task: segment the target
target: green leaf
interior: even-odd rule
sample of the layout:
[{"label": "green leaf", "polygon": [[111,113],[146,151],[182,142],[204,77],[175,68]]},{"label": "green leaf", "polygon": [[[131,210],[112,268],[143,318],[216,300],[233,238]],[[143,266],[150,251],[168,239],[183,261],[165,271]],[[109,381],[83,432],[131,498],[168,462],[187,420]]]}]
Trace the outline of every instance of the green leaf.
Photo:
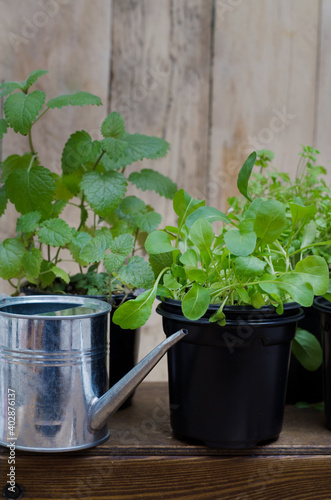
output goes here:
[{"label": "green leaf", "polygon": [[149,261],[152,268],[155,276],[157,276],[166,268],[171,266],[173,262],[173,256],[172,252],[167,252],[161,254],[149,255]]},{"label": "green leaf", "polygon": [[83,249],[80,254],[80,258],[85,261],[92,263],[96,262],[100,262],[104,257],[104,253],[109,247],[112,241],[112,237],[109,229],[105,228],[97,231],[94,237],[88,241]]},{"label": "green leaf", "polygon": [[33,70],[28,77],[25,81],[26,82],[21,82],[23,85],[23,91],[27,91],[41,76],[48,73],[48,71],[46,70]]},{"label": "green leaf", "polygon": [[46,93],[36,90],[30,94],[16,93],[7,98],[4,105],[5,117],[9,125],[13,128],[15,132],[19,132],[23,135],[27,134],[31,128],[34,121],[37,117],[42,108],[46,98]]},{"label": "green leaf", "polygon": [[129,216],[129,220],[132,220],[132,216],[134,216],[139,212],[145,210],[146,206],[144,202],[139,198],[135,196],[126,196],[122,201],[116,210],[116,215],[117,213],[118,217]]},{"label": "green leaf", "polygon": [[153,271],[149,263],[145,261],[142,257],[136,255],[130,258],[126,264],[119,268],[116,274],[116,276],[119,280],[130,288],[149,288],[153,285],[155,280]]},{"label": "green leaf", "polygon": [[69,243],[72,239],[72,232],[68,224],[62,219],[57,218],[57,219],[52,218],[41,223],[37,234],[40,241],[45,244],[54,247],[59,247],[64,246]]},{"label": "green leaf", "polygon": [[168,199],[173,199],[174,196],[177,190],[176,184],[169,178],[151,169],[143,169],[139,172],[132,172],[129,176],[128,180],[137,186],[135,187],[142,189],[143,191],[147,190],[154,191]]},{"label": "green leaf", "polygon": [[278,277],[275,283],[277,287],[287,292],[293,301],[297,302],[304,307],[309,307],[313,304],[314,294],[313,288],[311,284],[305,281],[303,276],[305,276],[295,272],[289,272],[285,274]]},{"label": "green leaf", "polygon": [[111,274],[118,270],[121,265],[125,262],[126,257],[122,255],[114,254],[107,253],[104,257],[104,265],[105,267],[107,272]]},{"label": "green leaf", "polygon": [[70,174],[87,162],[96,160],[101,153],[101,146],[99,141],[92,141],[91,136],[86,131],[82,130],[83,131],[78,131],[71,135],[64,147],[61,161],[64,174]]},{"label": "green leaf", "polygon": [[0,119],[0,139],[2,139],[4,134],[6,134],[8,126],[7,121],[4,119]]},{"label": "green leaf", "polygon": [[34,211],[24,214],[26,215],[22,215],[17,219],[16,228],[17,233],[32,233],[36,230],[39,225],[39,223],[42,218],[42,214],[38,211]]},{"label": "green leaf", "polygon": [[244,215],[245,215],[245,219],[255,219],[256,215],[261,204],[266,200],[262,198],[256,198],[249,206]]},{"label": "green leaf", "polygon": [[295,356],[305,369],[311,371],[315,371],[321,366],[323,357],[322,348],[319,342],[315,336],[306,330],[300,329],[302,328],[297,328],[296,334],[294,339],[292,343],[292,351]]},{"label": "green leaf", "polygon": [[177,290],[181,288],[181,286],[180,284],[170,271],[166,272],[163,277],[163,282],[165,286],[166,287],[170,290]]},{"label": "green leaf", "polygon": [[7,199],[7,195],[4,184],[3,186],[0,187],[0,217],[3,215],[6,209],[8,198]]},{"label": "green leaf", "polygon": [[77,231],[73,236],[71,241],[68,246],[70,252],[72,256],[77,263],[82,266],[87,266],[89,262],[83,260],[80,256],[81,251],[92,238],[90,234],[83,231]]},{"label": "green leaf", "polygon": [[195,245],[203,252],[210,253],[212,244],[214,240],[215,236],[213,229],[210,223],[204,219],[200,219],[196,220],[192,226],[190,230],[190,235],[189,233],[190,238]]},{"label": "green leaf", "polygon": [[141,213],[136,215],[134,218],[135,225],[137,225],[140,230],[147,233],[151,233],[151,232],[155,231],[161,222],[162,218],[160,214],[156,212],[152,211],[151,211],[144,214]]},{"label": "green leaf", "polygon": [[246,289],[240,287],[236,287],[235,291],[239,296],[241,300],[244,304],[248,304],[250,302],[250,298],[248,293]]},{"label": "green leaf", "polygon": [[197,219],[202,218],[206,220],[211,223],[217,221],[221,221],[227,223],[231,223],[231,219],[222,212],[215,208],[207,206],[203,206],[194,211],[186,220],[186,224],[189,230]]},{"label": "green leaf", "polygon": [[221,326],[225,326],[226,324],[226,318],[222,307],[223,306],[219,307],[215,313],[210,316],[209,321],[213,323],[216,322]]},{"label": "green leaf", "polygon": [[125,141],[110,137],[109,137],[102,139],[100,142],[102,148],[107,154],[110,159],[116,162],[123,154],[126,149],[127,145]]},{"label": "green leaf", "polygon": [[145,244],[145,248],[149,255],[166,253],[175,250],[171,243],[170,236],[166,233],[162,231],[154,231],[148,235]]},{"label": "green leaf", "polygon": [[103,122],[101,126],[101,132],[104,138],[111,137],[117,139],[121,138],[125,132],[125,126],[123,117],[117,112],[111,112]]},{"label": "green leaf", "polygon": [[39,249],[35,248],[32,248],[32,249],[24,254],[22,259],[23,265],[25,272],[28,277],[33,279],[38,278],[39,274],[40,274],[40,270],[42,259],[42,255]]},{"label": "green leaf", "polygon": [[20,240],[13,238],[8,238],[3,241],[0,245],[0,277],[6,280],[18,277],[22,270],[23,266],[22,260],[24,255],[26,251],[24,245]]},{"label": "green leaf", "polygon": [[314,221],[313,220],[306,224],[303,230],[302,237],[301,245],[300,248],[304,248],[312,244],[314,241],[316,237],[317,233],[316,225]]},{"label": "green leaf", "polygon": [[200,207],[205,205],[205,200],[198,200],[191,197],[184,189],[179,189],[181,190],[177,191],[173,199],[173,206],[175,213],[179,216],[178,223],[179,226],[185,223],[189,215]]},{"label": "green leaf", "polygon": [[316,206],[314,205],[304,206],[294,203],[289,203],[290,210],[292,215],[292,227],[294,228],[299,222],[303,221],[307,222],[311,219],[313,218],[317,211]]},{"label": "green leaf", "polygon": [[117,237],[110,241],[109,246],[110,250],[114,253],[126,257],[132,252],[134,245],[134,240],[132,236],[128,234],[124,234]]},{"label": "green leaf", "polygon": [[28,169],[18,168],[9,175],[6,184],[6,189],[8,197],[15,207],[18,212],[23,214],[37,210],[41,212],[43,216],[47,218],[52,213],[52,204],[55,188],[55,180],[51,172],[42,166],[38,165],[34,165]]},{"label": "green leaf", "polygon": [[253,256],[240,256],[235,259],[235,267],[236,271],[239,275],[248,276],[258,276],[262,274],[266,266],[266,262],[264,262],[258,258]]},{"label": "green leaf", "polygon": [[89,172],[85,174],[81,182],[81,186],[88,202],[97,215],[104,217],[112,213],[113,210],[118,206],[126,192],[127,182],[124,175],[115,171],[111,171],[103,174],[96,172]]},{"label": "green leaf", "polygon": [[135,329],[144,325],[149,318],[151,314],[153,304],[156,297],[157,286],[150,290],[147,290],[141,294],[135,299],[130,300],[122,304],[113,314],[112,321],[123,329]]},{"label": "green leaf", "polygon": [[0,85],[0,97],[3,97],[10,94],[16,90],[22,90],[24,82],[20,82],[11,81],[7,82],[2,82]]},{"label": "green leaf", "polygon": [[244,197],[250,201],[252,201],[252,199],[248,192],[248,184],[250,176],[256,160],[256,152],[252,152],[248,157],[241,168],[241,169],[238,176],[237,182],[237,186],[240,192]]},{"label": "green leaf", "polygon": [[74,94],[66,95],[62,95],[54,98],[50,100],[46,103],[47,107],[52,109],[59,108],[70,105],[73,106],[96,105],[99,106],[103,104],[100,98],[88,92],[81,91]]},{"label": "green leaf", "polygon": [[28,169],[30,165],[32,160],[32,156],[29,152],[21,156],[16,154],[8,156],[2,163],[1,167],[2,171],[1,179],[3,183],[5,183],[9,175],[14,171],[20,168]]},{"label": "green leaf", "polygon": [[82,174],[80,169],[71,174],[64,174],[56,179],[56,186],[55,195],[56,199],[61,200],[67,201],[69,200],[79,193],[80,189],[80,183]]},{"label": "green leaf", "polygon": [[206,271],[203,269],[198,268],[194,266],[185,266],[185,272],[188,280],[191,281],[196,281],[202,284],[205,282],[207,275],[206,276]]},{"label": "green leaf", "polygon": [[250,298],[250,301],[253,307],[257,309],[258,309],[264,306],[265,305],[265,301],[262,294],[260,292],[256,291],[257,292],[254,292]]},{"label": "green leaf", "polygon": [[180,262],[186,266],[192,266],[196,267],[198,263],[198,258],[197,254],[194,249],[189,249],[183,253],[179,258]]},{"label": "green leaf", "polygon": [[297,272],[304,276],[304,279],[312,285],[315,295],[324,295],[328,289],[329,277],[329,273],[328,266],[324,258],[317,256],[308,256],[297,263],[295,267],[295,272]]},{"label": "green leaf", "polygon": [[169,143],[160,138],[138,134],[132,134],[124,133],[121,138],[122,140],[127,142],[127,147],[121,158],[116,163],[115,167],[124,167],[133,163],[145,159],[157,159],[166,156],[169,149]]},{"label": "green leaf", "polygon": [[202,286],[197,283],[193,283],[192,288],[185,295],[182,301],[182,311],[184,316],[188,319],[194,321],[202,317],[206,312],[208,308],[210,301],[210,293],[208,289]]},{"label": "green leaf", "polygon": [[69,275],[62,269],[58,267],[53,264],[51,267],[51,270],[53,274],[55,274],[56,277],[58,277],[66,283],[68,284],[70,281]]},{"label": "green leaf", "polygon": [[227,231],[224,235],[224,240],[227,248],[233,255],[240,256],[244,257],[250,255],[254,251],[256,243],[256,233],[252,231],[253,232],[242,232],[237,229]]},{"label": "green leaf", "polygon": [[261,203],[257,211],[254,226],[254,230],[256,234],[261,240],[261,244],[269,244],[276,240],[282,233],[286,225],[286,217],[284,205],[280,202],[276,200],[266,200]]}]

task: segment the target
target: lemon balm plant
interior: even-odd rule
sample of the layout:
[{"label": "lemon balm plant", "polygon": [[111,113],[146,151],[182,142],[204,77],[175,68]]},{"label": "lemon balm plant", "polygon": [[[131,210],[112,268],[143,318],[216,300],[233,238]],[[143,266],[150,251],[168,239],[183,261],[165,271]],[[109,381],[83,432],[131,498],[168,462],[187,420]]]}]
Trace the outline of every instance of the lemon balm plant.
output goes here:
[{"label": "lemon balm plant", "polygon": [[[89,294],[111,294],[116,288],[126,292],[141,287],[150,285],[153,280],[153,274],[149,264],[136,253],[148,233],[156,229],[162,217],[150,206],[136,196],[126,196],[128,185],[133,185],[142,190],[150,190],[171,199],[176,191],[176,185],[167,177],[152,169],[145,168],[127,175],[127,167],[138,160],[161,158],[167,154],[170,145],[162,138],[127,133],[122,116],[115,112],[108,115],[101,125],[101,140],[93,140],[87,131],[80,130],[70,136],[61,154],[62,174],[58,175],[40,164],[39,155],[32,136],[33,126],[51,110],[68,106],[101,105],[101,98],[86,92],[58,96],[47,101],[45,92],[38,90],[31,91],[31,86],[48,71],[36,70],[24,82],[3,82],[0,87],[0,96],[5,97],[4,118],[0,120],[0,139],[10,128],[25,138],[29,151],[23,155],[11,154],[1,164],[0,216],[4,214],[8,203],[12,203],[18,213],[15,237],[5,239],[0,245],[0,276],[12,284],[17,295],[23,279],[41,290]],[[70,277],[62,266],[64,250],[69,251],[73,262],[80,268],[80,272]],[[71,227],[61,215],[66,205],[77,211],[78,227]],[[104,264],[104,273],[99,265]]]}]

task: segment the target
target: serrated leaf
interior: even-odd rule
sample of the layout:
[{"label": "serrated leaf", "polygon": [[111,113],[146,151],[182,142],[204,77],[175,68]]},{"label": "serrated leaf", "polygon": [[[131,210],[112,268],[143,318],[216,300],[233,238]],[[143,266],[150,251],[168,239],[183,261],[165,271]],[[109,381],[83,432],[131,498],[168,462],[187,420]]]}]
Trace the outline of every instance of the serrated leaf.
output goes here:
[{"label": "serrated leaf", "polygon": [[126,149],[127,145],[125,141],[118,139],[110,137],[106,137],[100,141],[101,146],[103,150],[105,150],[108,156],[112,161],[116,162],[123,154]]},{"label": "serrated leaf", "polygon": [[104,264],[107,271],[107,272],[111,274],[118,270],[118,269],[125,261],[125,256],[121,255],[113,254],[106,254],[104,257]]},{"label": "serrated leaf", "polygon": [[3,215],[6,209],[8,198],[7,199],[7,195],[4,184],[3,186],[0,187],[0,217]]},{"label": "serrated leaf", "polygon": [[117,139],[121,138],[125,132],[125,126],[123,117],[117,112],[111,112],[106,118],[103,122],[101,126],[101,132],[104,138],[111,137]]},{"label": "serrated leaf", "polygon": [[154,191],[168,199],[173,199],[174,196],[177,190],[176,184],[169,178],[151,169],[143,169],[139,172],[132,172],[129,176],[128,180],[137,186],[135,187],[142,189],[143,191],[147,190]]},{"label": "serrated leaf", "polygon": [[30,165],[32,160],[32,156],[29,152],[21,156],[16,154],[8,156],[2,163],[1,167],[2,171],[1,178],[2,182],[5,183],[10,173],[20,168],[24,168],[28,169]]},{"label": "serrated leaf", "polygon": [[72,232],[68,224],[64,220],[59,218],[55,219],[54,218],[45,221],[40,224],[40,228],[37,233],[38,237],[41,242],[54,247],[59,247],[64,246],[69,243],[72,239]]},{"label": "serrated leaf", "polygon": [[22,260],[24,255],[26,251],[24,245],[20,240],[13,238],[8,238],[3,241],[0,245],[0,277],[6,280],[18,277],[21,272],[23,268],[23,264]]},{"label": "serrated leaf", "polygon": [[30,278],[38,278],[39,274],[40,274],[40,270],[42,259],[42,255],[39,249],[35,248],[32,248],[32,249],[24,254],[22,259],[23,265],[26,275]]},{"label": "serrated leaf", "polygon": [[48,71],[46,70],[33,70],[28,77],[25,81],[26,82],[22,82],[23,86],[23,90],[25,91],[29,89],[41,76],[48,73]]},{"label": "serrated leaf", "polygon": [[127,142],[127,148],[123,154],[115,164],[115,168],[124,167],[140,160],[147,159],[157,159],[166,156],[169,149],[169,144],[164,140],[160,138],[138,134],[132,134],[124,133],[121,138],[122,140]]},{"label": "serrated leaf", "polygon": [[308,282],[312,285],[315,295],[324,295],[328,289],[329,277],[329,271],[328,266],[324,258],[317,256],[307,256],[307,257],[298,262],[295,267],[295,271],[303,275],[307,282]]},{"label": "serrated leaf", "polygon": [[4,134],[6,134],[8,126],[7,121],[4,119],[0,119],[0,139],[2,139]]},{"label": "serrated leaf", "polygon": [[51,218],[56,218],[59,216],[66,206],[68,201],[59,199],[54,202],[53,201],[51,216],[53,217]]},{"label": "serrated leaf", "polygon": [[297,328],[296,334],[294,339],[292,343],[292,351],[294,355],[306,370],[313,371],[317,370],[321,366],[322,362],[323,355],[322,348],[319,342],[315,336],[306,330],[300,329],[302,328]]},{"label": "serrated leaf", "polygon": [[24,82],[20,82],[11,81],[7,82],[2,82],[0,85],[0,97],[3,97],[10,94],[16,90],[22,90]]},{"label": "serrated leaf", "polygon": [[70,282],[70,278],[67,272],[60,268],[54,265],[51,268],[52,272],[54,273],[56,277],[58,277],[68,284]]},{"label": "serrated leaf", "polygon": [[92,141],[91,136],[86,131],[82,130],[83,131],[78,131],[71,135],[64,147],[61,161],[64,174],[70,174],[86,163],[90,161],[96,160],[101,153],[101,146],[99,141]]},{"label": "serrated leaf", "polygon": [[4,105],[5,117],[9,125],[13,128],[15,132],[19,132],[23,135],[27,134],[31,128],[34,121],[37,117],[42,108],[46,98],[46,93],[36,90],[30,94],[16,93],[7,98]]},{"label": "serrated leaf", "polygon": [[124,175],[116,171],[111,171],[104,174],[96,172],[89,172],[85,174],[81,182],[81,186],[88,202],[97,215],[104,217],[110,214],[118,206],[125,194],[127,185],[126,179]]},{"label": "serrated leaf", "polygon": [[103,104],[99,97],[87,92],[81,91],[74,94],[61,95],[52,99],[47,102],[47,107],[52,109],[59,108],[70,105],[73,106],[96,105],[99,106]]},{"label": "serrated leaf", "polygon": [[86,266],[90,263],[89,262],[82,260],[80,256],[81,251],[92,238],[90,234],[83,231],[77,231],[73,236],[71,241],[68,246],[70,252],[72,256],[77,263],[82,266]]},{"label": "serrated leaf", "polygon": [[132,252],[134,244],[134,240],[132,236],[128,234],[124,234],[117,237],[110,241],[109,247],[112,253],[126,257]]},{"label": "serrated leaf", "polygon": [[112,239],[111,233],[109,229],[104,228],[96,232],[95,236],[87,242],[80,254],[81,259],[90,263],[99,262],[103,259],[105,251],[108,249],[111,243]]},{"label": "serrated leaf", "polygon": [[6,189],[8,197],[15,206],[16,210],[22,214],[37,210],[41,212],[43,217],[47,217],[51,214],[52,208],[52,204],[55,188],[55,180],[51,172],[42,166],[38,165],[34,165],[28,169],[19,168],[10,174],[6,182]]},{"label": "serrated leaf", "polygon": [[20,216],[17,220],[16,227],[17,234],[18,233],[33,233],[37,228],[41,219],[42,219],[42,214],[38,211],[33,211]]},{"label": "serrated leaf", "polygon": [[148,233],[155,231],[161,222],[162,218],[160,214],[156,212],[152,211],[151,211],[144,214],[137,214],[133,219],[138,228],[142,231]]},{"label": "serrated leaf", "polygon": [[185,295],[182,301],[182,311],[184,316],[188,319],[194,321],[202,317],[206,312],[210,303],[210,293],[208,289],[202,286],[195,282],[190,290]]},{"label": "serrated leaf", "polygon": [[152,269],[148,262],[145,261],[142,257],[138,256],[133,256],[128,260],[127,264],[119,268],[116,274],[116,276],[120,281],[126,285],[131,288],[148,288],[152,286],[154,282],[154,274]]},{"label": "serrated leaf", "polygon": [[61,176],[56,179],[56,183],[55,196],[58,200],[62,200],[67,201],[69,200],[79,193],[80,190],[81,174],[80,170],[76,170],[74,173],[66,175]]}]

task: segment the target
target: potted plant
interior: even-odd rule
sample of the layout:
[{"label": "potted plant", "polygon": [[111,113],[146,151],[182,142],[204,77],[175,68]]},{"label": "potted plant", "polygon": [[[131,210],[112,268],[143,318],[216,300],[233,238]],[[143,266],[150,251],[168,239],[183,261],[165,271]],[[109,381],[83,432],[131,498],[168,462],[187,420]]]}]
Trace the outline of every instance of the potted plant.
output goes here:
[{"label": "potted plant", "polygon": [[[268,150],[261,150],[257,152],[257,157],[255,162],[256,172],[253,171],[250,180],[249,187],[252,198],[259,197],[270,197],[278,200],[285,204],[288,212],[290,208],[289,203],[294,201],[299,204],[310,208],[311,212],[315,212],[314,218],[300,228],[291,242],[292,249],[297,250],[304,248],[306,242],[314,244],[308,249],[304,249],[304,254],[323,255],[330,266],[331,260],[330,246],[331,242],[330,211],[331,207],[331,191],[326,181],[327,170],[317,163],[318,150],[310,146],[303,146],[294,179],[290,177],[288,173],[280,171],[271,164],[275,154]],[[286,397],[286,402],[291,404],[299,402],[313,403],[323,401],[322,366],[321,331],[319,321],[319,313],[314,307],[304,308],[305,317],[299,321],[295,338],[293,342]],[[244,207],[247,202],[245,198],[232,197],[228,199],[231,213],[235,213]],[[291,265],[295,266],[299,253],[294,253],[291,257]],[[285,240],[288,234],[284,233]]]},{"label": "potted plant", "polygon": [[[289,243],[303,221],[309,223],[305,207],[292,203],[289,220],[285,205],[276,200],[258,198],[248,204],[243,211],[235,216],[227,215],[180,190],[176,194],[173,201],[174,210],[178,217],[178,225],[153,232],[147,237],[145,245],[156,276],[154,286],[135,299],[127,302],[116,310],[113,321],[126,328],[135,328],[147,320],[157,294],[162,300],[157,309],[162,316],[165,333],[169,336],[176,325],[183,325],[190,331],[184,341],[168,355],[172,429],[179,438],[198,439],[208,445],[223,448],[250,447],[279,435],[282,424],[287,373],[291,342],[294,338],[297,321],[303,316],[300,306],[311,306],[315,294],[324,293],[328,285],[328,268],[323,256],[300,257],[293,268],[291,262],[291,244],[283,246],[279,242],[286,232]],[[253,152],[243,165],[238,178],[239,191],[249,200],[248,181],[257,155]],[[223,223],[219,232],[214,233],[213,222]]]},{"label": "potted plant", "polygon": [[[19,295],[24,282],[24,293],[63,293],[95,296],[107,300],[111,298],[115,307],[138,290],[149,287],[155,278],[152,269],[140,252],[148,233],[156,229],[161,221],[161,215],[137,196],[126,195],[129,184],[144,191],[149,190],[171,199],[176,191],[176,185],[167,177],[152,169],[145,168],[127,174],[128,166],[143,159],[156,159],[166,156],[170,144],[160,138],[127,132],[122,116],[115,112],[109,114],[101,124],[101,140],[93,140],[87,131],[80,130],[72,134],[64,146],[61,157],[62,174],[58,175],[41,165],[32,135],[33,126],[50,110],[71,105],[102,105],[100,98],[86,92],[78,92],[72,95],[62,95],[46,101],[46,94],[39,90],[31,91],[31,86],[48,71],[36,70],[24,82],[5,82],[0,85],[0,96],[6,96],[4,107],[4,118],[0,120],[0,138],[11,128],[20,135],[28,138],[29,151],[23,155],[12,154],[1,163],[0,216],[4,214],[8,202],[12,203],[18,213],[15,236],[0,242],[0,276],[14,287],[13,295]],[[118,332],[118,326],[113,326],[111,336],[111,366],[117,366],[116,370],[111,370],[111,382],[115,382],[131,368],[137,357],[139,332]],[[66,206],[77,212],[78,227],[71,227],[62,215]],[[62,265],[69,257],[74,273],[68,274]],[[129,362],[118,353],[129,347]]]}]

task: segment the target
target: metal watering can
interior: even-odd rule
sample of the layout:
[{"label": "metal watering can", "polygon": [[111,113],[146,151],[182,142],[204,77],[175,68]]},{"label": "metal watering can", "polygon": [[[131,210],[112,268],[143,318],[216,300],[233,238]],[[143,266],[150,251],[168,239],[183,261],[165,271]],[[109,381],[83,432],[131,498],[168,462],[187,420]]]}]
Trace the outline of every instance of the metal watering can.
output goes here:
[{"label": "metal watering can", "polygon": [[108,390],[109,358],[109,312],[111,307],[108,303],[83,297],[55,296],[31,296],[0,299],[0,445],[7,446],[14,442],[16,449],[41,452],[58,452],[79,450],[100,444],[110,436],[106,420],[127,398],[172,345],[181,339],[187,332],[182,330],[173,334],[153,350],[116,384]]}]

